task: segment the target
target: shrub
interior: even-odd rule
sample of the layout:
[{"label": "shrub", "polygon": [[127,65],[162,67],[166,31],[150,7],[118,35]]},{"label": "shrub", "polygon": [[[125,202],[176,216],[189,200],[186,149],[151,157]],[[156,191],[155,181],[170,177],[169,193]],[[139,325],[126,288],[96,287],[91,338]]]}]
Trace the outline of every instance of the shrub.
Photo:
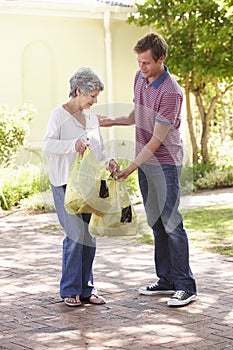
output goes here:
[{"label": "shrub", "polygon": [[204,177],[202,177],[198,178],[195,182],[195,187],[198,189],[211,189],[215,188],[232,187],[233,185],[233,166],[228,166],[230,167],[226,167],[216,168],[212,170],[205,173]]},{"label": "shrub", "polygon": [[1,121],[0,128],[0,165],[3,167],[7,167],[12,163],[15,158],[20,147],[24,144],[25,138],[29,132],[29,121],[33,118],[36,113],[35,109],[29,105],[23,105],[21,108],[10,111],[7,105],[2,105],[4,106],[0,106],[0,117]]},{"label": "shrub", "polygon": [[31,196],[28,198],[21,199],[19,205],[21,210],[31,210],[47,212],[54,212],[55,208],[52,193],[50,189],[48,190],[40,193],[36,193]]},{"label": "shrub", "polygon": [[216,188],[233,187],[233,166],[217,166],[216,164],[210,163],[204,164],[200,163],[192,167],[188,166],[189,165],[184,166],[181,176],[181,187],[182,193],[191,192],[197,190],[212,189]]},{"label": "shrub", "polygon": [[0,174],[0,185],[1,183],[0,192],[0,207],[4,210],[10,209],[14,206],[19,205],[20,201],[25,198],[28,198],[34,194],[42,191],[46,191],[49,187],[49,179],[45,176],[41,176],[41,170],[39,166],[34,165],[30,164],[26,164],[25,166],[2,168]]},{"label": "shrub", "polygon": [[194,165],[193,168],[193,179],[194,185],[198,179],[203,178],[205,177],[207,173],[213,172],[218,168],[216,164],[214,163],[209,162],[207,163],[199,163]]}]

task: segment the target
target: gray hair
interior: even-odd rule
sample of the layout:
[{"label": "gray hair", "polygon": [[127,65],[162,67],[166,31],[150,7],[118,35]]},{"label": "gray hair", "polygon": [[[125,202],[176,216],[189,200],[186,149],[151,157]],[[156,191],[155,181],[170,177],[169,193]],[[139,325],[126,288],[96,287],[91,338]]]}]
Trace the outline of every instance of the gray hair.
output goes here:
[{"label": "gray hair", "polygon": [[75,97],[77,96],[76,91],[77,88],[79,88],[82,94],[86,95],[90,92],[97,90],[101,91],[104,89],[104,85],[98,76],[91,68],[87,67],[80,67],[74,74],[70,79],[70,92],[69,97]]}]

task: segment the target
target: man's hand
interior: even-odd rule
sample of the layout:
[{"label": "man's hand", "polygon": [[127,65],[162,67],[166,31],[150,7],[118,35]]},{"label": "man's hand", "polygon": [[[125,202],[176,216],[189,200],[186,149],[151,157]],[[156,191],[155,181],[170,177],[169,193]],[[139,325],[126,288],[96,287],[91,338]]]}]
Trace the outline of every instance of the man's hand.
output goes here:
[{"label": "man's hand", "polygon": [[137,169],[137,165],[135,163],[131,163],[129,166],[123,169],[117,173],[117,175],[116,179],[119,181],[124,181],[131,173]]},{"label": "man's hand", "polygon": [[97,115],[99,122],[100,127],[110,127],[115,125],[122,126],[132,125],[135,124],[134,114],[134,110],[132,110],[128,115],[124,116],[111,117],[107,116]]}]

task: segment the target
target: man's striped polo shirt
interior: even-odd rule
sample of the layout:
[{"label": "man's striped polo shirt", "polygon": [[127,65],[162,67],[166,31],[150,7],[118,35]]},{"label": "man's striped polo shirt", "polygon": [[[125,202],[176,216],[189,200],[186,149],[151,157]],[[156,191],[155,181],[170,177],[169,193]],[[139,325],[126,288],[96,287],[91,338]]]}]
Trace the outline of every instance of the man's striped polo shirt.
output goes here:
[{"label": "man's striped polo shirt", "polygon": [[152,157],[145,163],[165,165],[181,165],[183,158],[183,146],[180,133],[181,115],[181,109],[183,98],[182,90],[176,81],[170,74],[167,67],[165,66],[165,72],[156,80],[149,84],[148,83],[140,71],[136,72],[134,87],[135,119],[136,129],[136,155],[140,152],[143,147],[149,142],[152,136],[155,121],[164,124],[168,124],[172,126],[163,142]]}]

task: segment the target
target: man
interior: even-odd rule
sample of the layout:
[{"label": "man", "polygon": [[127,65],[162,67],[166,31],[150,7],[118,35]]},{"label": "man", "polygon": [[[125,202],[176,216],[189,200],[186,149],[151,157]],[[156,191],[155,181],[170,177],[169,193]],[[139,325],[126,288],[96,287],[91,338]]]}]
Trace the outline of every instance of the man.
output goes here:
[{"label": "man", "polygon": [[125,125],[136,124],[136,158],[130,165],[117,174],[118,180],[124,180],[134,171],[138,168],[139,184],[142,195],[148,222],[153,231],[155,246],[155,263],[156,273],[159,279],[156,283],[139,289],[139,293],[145,295],[174,294],[167,302],[167,306],[185,306],[196,299],[196,284],[189,265],[188,239],[183,224],[183,219],[178,209],[180,198],[180,184],[179,180],[182,168],[183,154],[183,148],[180,134],[181,112],[183,97],[181,88],[171,75],[164,63],[167,53],[167,45],[163,37],[154,33],[150,33],[138,41],[134,49],[136,53],[140,70],[136,74],[134,84],[134,109],[128,116],[124,116],[114,119],[106,117],[99,117],[100,126]]}]

